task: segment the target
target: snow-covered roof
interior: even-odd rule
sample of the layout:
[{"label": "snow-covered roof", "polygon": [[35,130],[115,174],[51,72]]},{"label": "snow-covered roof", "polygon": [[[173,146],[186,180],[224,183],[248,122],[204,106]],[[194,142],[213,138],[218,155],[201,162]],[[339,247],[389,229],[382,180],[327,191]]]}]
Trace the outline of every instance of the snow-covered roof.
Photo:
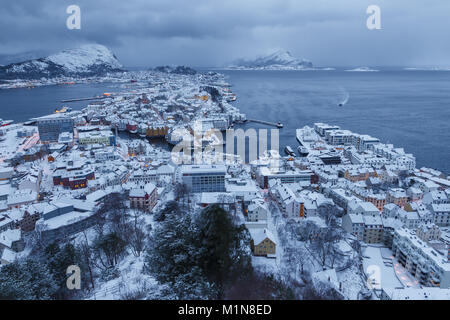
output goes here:
[{"label": "snow-covered roof", "polygon": [[235,198],[232,193],[220,192],[203,192],[201,195],[201,199],[200,203],[205,204],[220,204],[224,203],[227,204],[231,204],[235,202]]},{"label": "snow-covered roof", "polygon": [[12,244],[15,242],[20,240],[21,238],[21,231],[18,229],[10,229],[0,233],[0,244],[1,244],[9,248],[11,248]]},{"label": "snow-covered roof", "polygon": [[273,242],[273,243],[277,243],[275,242],[275,238],[272,233],[268,229],[264,228],[262,229],[250,229],[249,231],[252,238],[254,242],[254,245],[258,245],[259,244],[267,238]]},{"label": "snow-covered roof", "polygon": [[2,253],[1,258],[0,260],[5,261],[8,263],[11,263],[15,261],[17,254],[17,253],[7,248],[4,248]]}]

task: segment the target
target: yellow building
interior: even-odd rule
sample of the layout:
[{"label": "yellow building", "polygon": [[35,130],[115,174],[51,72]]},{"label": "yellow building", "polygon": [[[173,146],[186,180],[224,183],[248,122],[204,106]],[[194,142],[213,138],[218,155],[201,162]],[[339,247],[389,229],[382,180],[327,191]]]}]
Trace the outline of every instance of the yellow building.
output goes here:
[{"label": "yellow building", "polygon": [[275,255],[276,251],[276,243],[273,236],[270,231],[264,228],[265,229],[250,229],[250,233],[252,237],[251,244],[251,248],[255,256],[262,256]]},{"label": "yellow building", "polygon": [[91,131],[89,132],[80,132],[79,135],[78,140],[79,144],[84,145],[99,144],[103,144],[108,146],[112,146],[116,145],[116,140],[115,136],[112,132],[108,131]]}]

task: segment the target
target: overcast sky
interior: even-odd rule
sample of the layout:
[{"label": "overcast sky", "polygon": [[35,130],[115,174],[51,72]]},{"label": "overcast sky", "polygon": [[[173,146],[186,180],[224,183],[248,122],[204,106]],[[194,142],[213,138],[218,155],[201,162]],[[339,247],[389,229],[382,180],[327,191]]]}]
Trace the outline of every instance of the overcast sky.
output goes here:
[{"label": "overcast sky", "polygon": [[[264,54],[276,49],[286,49],[295,56],[308,59],[318,66],[347,66],[352,65],[369,66],[392,65],[400,66],[431,65],[450,66],[450,0],[228,0],[68,0],[0,0],[0,53],[15,53],[33,50],[44,50],[52,52],[86,43],[99,43],[110,47],[125,66],[152,66],[164,64],[184,64],[194,66],[213,66],[222,65],[237,58]],[[72,3],[81,7],[81,30],[68,30],[66,26],[66,7]],[[381,8],[381,30],[368,30],[366,26],[366,8],[373,3]]]}]

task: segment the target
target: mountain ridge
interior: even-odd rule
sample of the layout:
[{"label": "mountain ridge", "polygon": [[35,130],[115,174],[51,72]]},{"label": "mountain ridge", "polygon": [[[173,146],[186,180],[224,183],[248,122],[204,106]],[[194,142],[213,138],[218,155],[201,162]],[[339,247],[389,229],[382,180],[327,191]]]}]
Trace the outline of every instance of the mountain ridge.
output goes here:
[{"label": "mountain ridge", "polygon": [[0,67],[0,79],[24,79],[51,78],[62,76],[94,76],[103,75],[109,72],[113,72],[124,71],[122,65],[112,51],[103,45],[95,44],[83,45],[78,48],[64,50],[55,54],[50,55],[46,57],[14,63]]}]

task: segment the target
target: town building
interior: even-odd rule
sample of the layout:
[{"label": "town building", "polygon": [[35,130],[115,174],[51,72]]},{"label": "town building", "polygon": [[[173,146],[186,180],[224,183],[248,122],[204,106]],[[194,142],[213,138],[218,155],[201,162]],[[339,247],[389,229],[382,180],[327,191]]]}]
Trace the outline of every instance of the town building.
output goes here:
[{"label": "town building", "polygon": [[129,193],[130,207],[133,208],[142,210],[147,211],[151,211],[157,203],[158,197],[157,190],[156,186],[152,183],[148,183],[146,184],[141,184],[136,188],[131,189]]},{"label": "town building", "polygon": [[417,236],[414,231],[404,228],[402,228],[395,231],[392,247],[392,251],[394,256],[399,262],[404,267],[424,286],[431,287],[450,288],[450,263],[448,253],[448,251],[441,253],[431,247]]},{"label": "town building", "polygon": [[225,176],[227,172],[225,165],[183,165],[181,168],[181,172],[182,182],[188,187],[189,191],[194,193],[207,192],[225,192]]},{"label": "town building", "polygon": [[103,130],[105,131],[96,131],[80,132],[79,134],[78,141],[80,145],[90,145],[99,144],[107,146],[115,146],[116,144],[116,138],[114,134],[110,131]]},{"label": "town building", "polygon": [[59,137],[61,133],[66,132],[73,133],[74,123],[73,119],[69,117],[62,114],[53,114],[35,119],[33,119],[37,121],[37,125],[39,133],[40,140],[45,143],[53,142],[57,142]]},{"label": "town building", "polygon": [[265,229],[249,229],[252,238],[251,241],[251,247],[252,251],[255,256],[262,256],[273,257],[276,253],[276,242],[274,237],[268,229],[264,228]]}]

